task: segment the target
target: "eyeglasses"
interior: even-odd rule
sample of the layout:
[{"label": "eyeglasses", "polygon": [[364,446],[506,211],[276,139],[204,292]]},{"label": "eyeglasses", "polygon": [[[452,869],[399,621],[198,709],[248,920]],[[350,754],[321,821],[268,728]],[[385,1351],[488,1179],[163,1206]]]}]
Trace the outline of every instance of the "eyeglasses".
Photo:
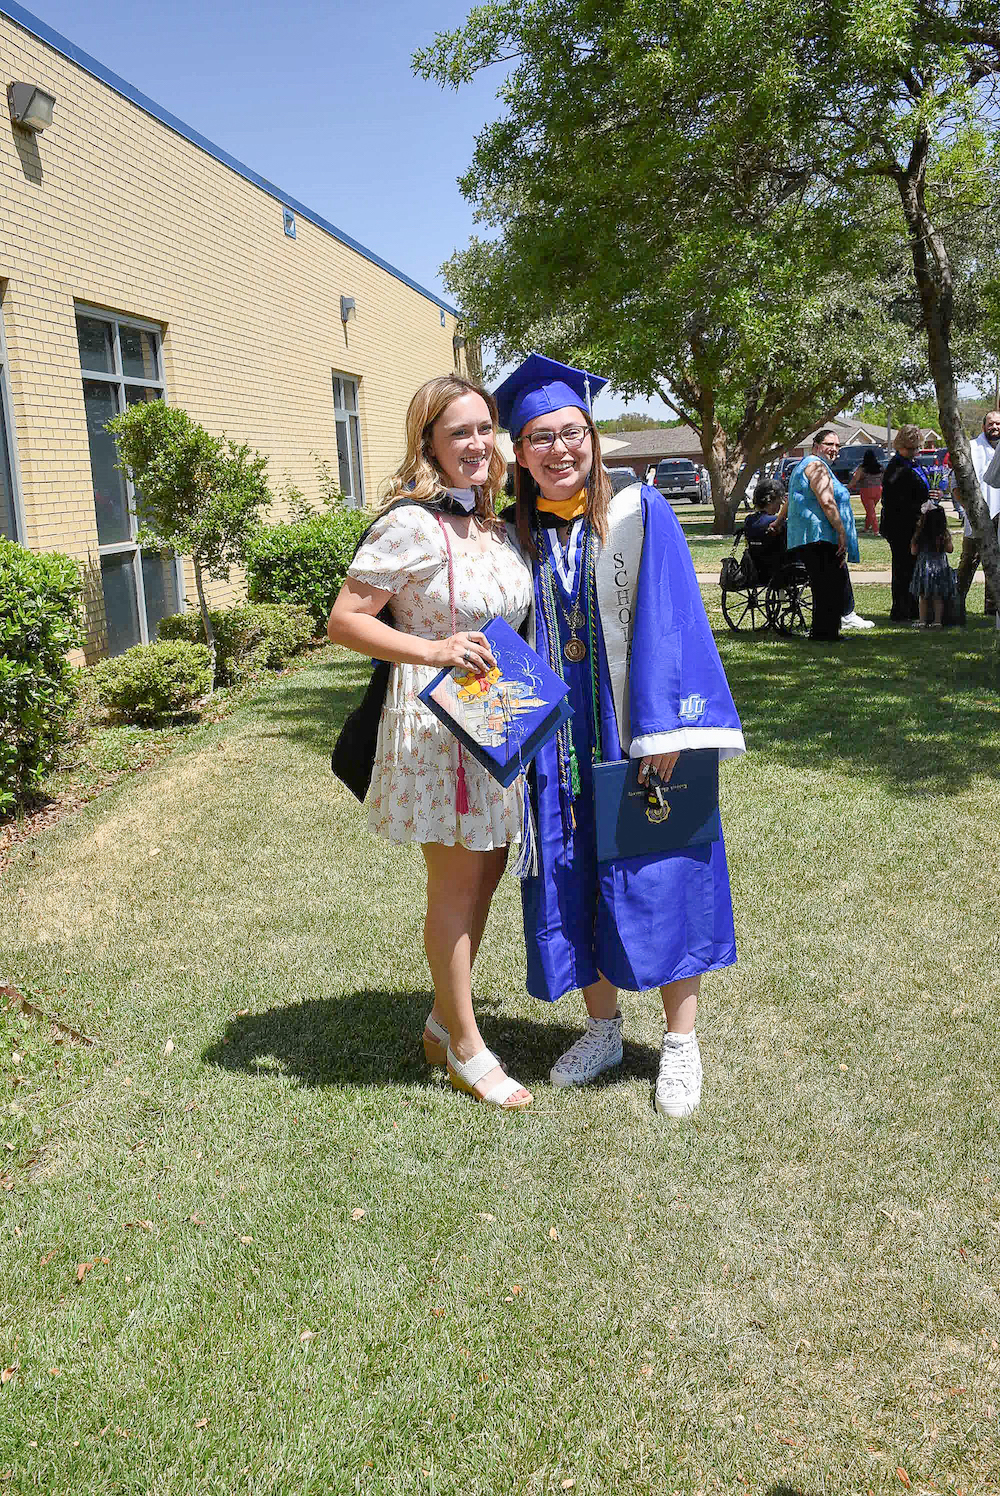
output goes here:
[{"label": "eyeglasses", "polygon": [[518,440],[526,440],[533,450],[542,451],[550,449],[558,438],[568,448],[575,448],[581,445],[589,434],[589,428],[585,426],[575,426],[568,426],[557,432],[549,430],[537,430]]}]

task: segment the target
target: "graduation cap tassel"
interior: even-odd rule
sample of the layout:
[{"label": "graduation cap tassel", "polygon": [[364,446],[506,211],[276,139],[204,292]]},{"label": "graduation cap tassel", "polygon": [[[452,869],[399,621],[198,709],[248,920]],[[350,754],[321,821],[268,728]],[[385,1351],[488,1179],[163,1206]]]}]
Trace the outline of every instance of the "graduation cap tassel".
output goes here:
[{"label": "graduation cap tassel", "polygon": [[513,875],[522,880],[537,874],[538,866],[537,832],[526,775],[522,772],[517,782],[522,799],[522,826],[520,850],[512,868]]},{"label": "graduation cap tassel", "polygon": [[467,815],[470,809],[467,788],[464,760],[461,744],[458,744],[458,764],[456,780],[456,810],[459,815]]}]

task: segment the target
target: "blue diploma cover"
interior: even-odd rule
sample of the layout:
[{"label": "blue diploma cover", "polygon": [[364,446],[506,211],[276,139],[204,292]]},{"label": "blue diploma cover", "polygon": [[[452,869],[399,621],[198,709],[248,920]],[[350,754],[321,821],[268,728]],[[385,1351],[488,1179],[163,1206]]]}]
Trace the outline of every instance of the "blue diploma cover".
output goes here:
[{"label": "blue diploma cover", "polygon": [[721,831],[718,797],[718,749],[681,751],[669,782],[660,786],[664,805],[660,806],[653,788],[637,781],[641,758],[596,764],[593,768],[597,859],[601,862],[707,844],[720,839]]},{"label": "blue diploma cover", "polygon": [[518,774],[573,713],[568,701],[568,687],[503,619],[493,620],[481,631],[488,640],[497,667],[483,676],[462,666],[443,670],[419,694],[419,698],[455,735],[467,751],[474,756],[503,787],[511,786]]}]

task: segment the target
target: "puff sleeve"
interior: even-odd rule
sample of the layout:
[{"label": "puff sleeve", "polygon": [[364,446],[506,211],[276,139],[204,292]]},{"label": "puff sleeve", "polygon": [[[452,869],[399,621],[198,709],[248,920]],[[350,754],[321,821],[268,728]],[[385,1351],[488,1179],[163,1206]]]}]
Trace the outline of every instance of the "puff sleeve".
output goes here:
[{"label": "puff sleeve", "polygon": [[375,521],[367,533],[346,574],[370,587],[396,594],[408,582],[422,582],[431,577],[446,559],[444,541],[434,515],[414,503],[386,514]]}]

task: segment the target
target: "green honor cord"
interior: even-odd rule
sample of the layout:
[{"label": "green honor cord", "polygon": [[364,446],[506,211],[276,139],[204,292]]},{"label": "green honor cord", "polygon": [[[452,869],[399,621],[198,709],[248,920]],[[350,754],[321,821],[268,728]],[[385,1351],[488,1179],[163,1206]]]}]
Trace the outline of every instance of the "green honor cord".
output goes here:
[{"label": "green honor cord", "polygon": [[[580,590],[585,607],[594,733],[594,762],[600,762],[602,757],[599,698],[596,577],[592,527],[586,521],[581,562],[585,584]],[[546,626],[548,661],[550,666],[564,682],[563,653],[560,642],[556,585],[549,554],[539,526],[534,535],[542,573],[542,600]],[[560,790],[568,807],[570,821],[575,825],[572,804],[579,795],[581,786],[578,760],[570,725],[567,721],[557,730],[556,741]]]}]

